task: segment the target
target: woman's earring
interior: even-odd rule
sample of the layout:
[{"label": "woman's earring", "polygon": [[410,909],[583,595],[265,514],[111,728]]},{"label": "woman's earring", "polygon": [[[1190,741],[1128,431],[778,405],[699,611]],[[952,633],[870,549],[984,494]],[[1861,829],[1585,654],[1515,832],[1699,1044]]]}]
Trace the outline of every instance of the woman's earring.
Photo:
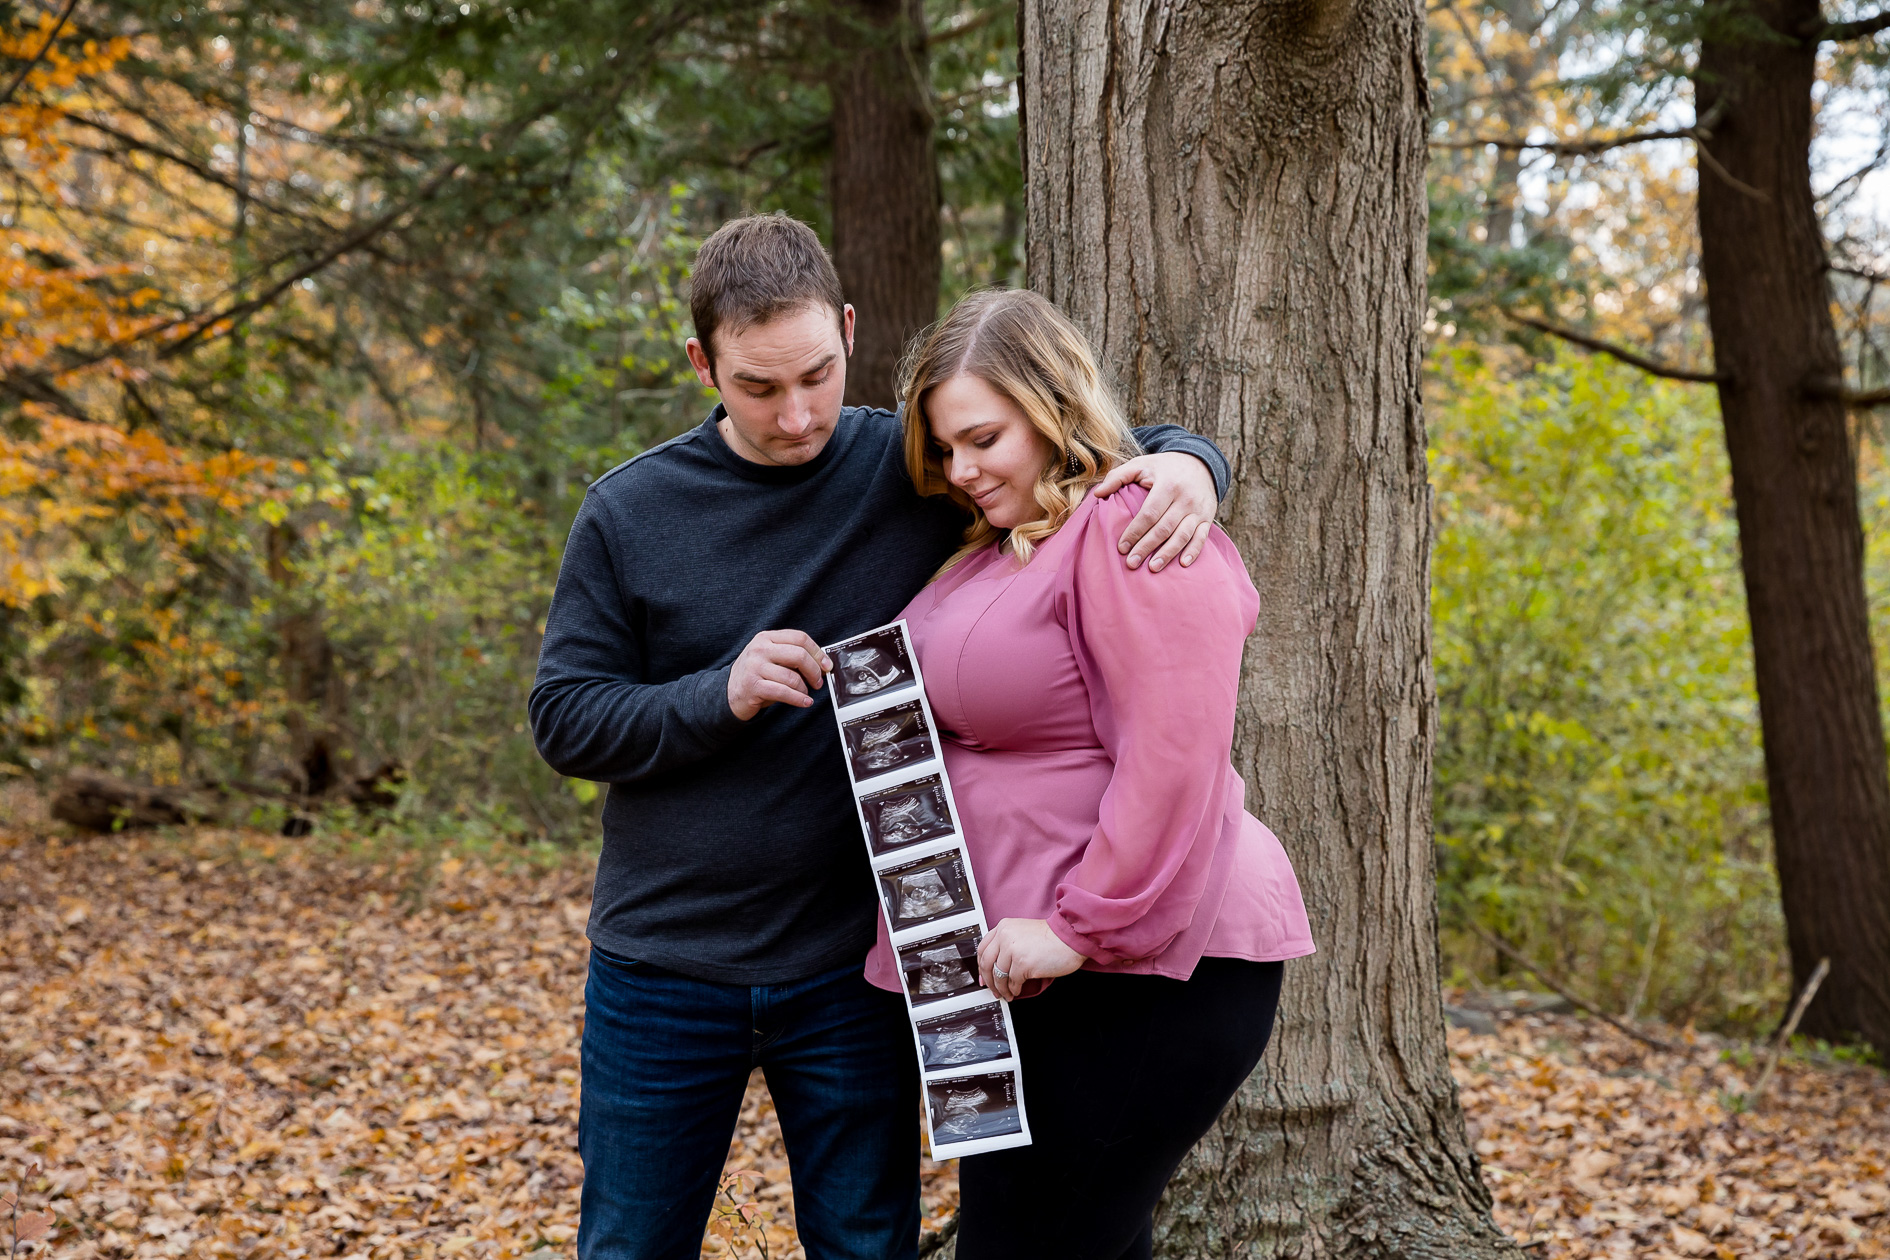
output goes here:
[{"label": "woman's earring", "polygon": [[1073,478],[1080,475],[1083,470],[1083,465],[1076,452],[1076,448],[1073,444],[1067,454],[1065,475],[1066,479]]}]

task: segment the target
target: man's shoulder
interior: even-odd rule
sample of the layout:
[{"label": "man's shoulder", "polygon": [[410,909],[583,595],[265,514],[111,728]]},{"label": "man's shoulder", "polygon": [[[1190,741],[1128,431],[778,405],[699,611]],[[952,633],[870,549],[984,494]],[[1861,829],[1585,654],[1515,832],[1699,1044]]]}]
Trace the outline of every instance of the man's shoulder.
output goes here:
[{"label": "man's shoulder", "polygon": [[700,454],[701,434],[699,427],[695,427],[627,459],[597,477],[589,486],[591,492],[625,490],[632,483],[662,476],[678,471],[695,463],[690,457]]},{"label": "man's shoulder", "polygon": [[882,443],[899,441],[902,437],[902,424],[900,414],[896,411],[880,407],[862,406],[849,406],[842,410],[842,422],[855,428],[856,440],[863,438]]}]

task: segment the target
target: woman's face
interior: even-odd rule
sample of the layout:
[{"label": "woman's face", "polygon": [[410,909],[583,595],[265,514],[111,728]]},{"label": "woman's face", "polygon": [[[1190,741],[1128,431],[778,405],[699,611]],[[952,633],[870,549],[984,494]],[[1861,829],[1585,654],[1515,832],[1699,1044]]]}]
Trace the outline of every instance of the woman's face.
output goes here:
[{"label": "woman's face", "polygon": [[943,471],[950,482],[970,496],[994,527],[1009,529],[1038,519],[1045,514],[1032,491],[1056,452],[1051,443],[1033,426],[1021,409],[977,376],[958,375],[931,389],[924,403],[933,439],[943,453]]}]

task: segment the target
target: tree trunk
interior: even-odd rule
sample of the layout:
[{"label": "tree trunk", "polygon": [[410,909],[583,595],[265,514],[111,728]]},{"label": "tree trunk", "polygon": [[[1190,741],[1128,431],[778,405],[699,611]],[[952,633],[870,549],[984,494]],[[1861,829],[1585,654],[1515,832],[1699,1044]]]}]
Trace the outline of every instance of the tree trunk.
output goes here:
[{"label": "tree trunk", "polygon": [[[1736,21],[1724,21],[1702,45],[1695,94],[1701,115],[1726,105],[1700,164],[1698,202],[1703,267],[1716,364],[1730,378],[1718,387],[1731,468],[1754,650],[1776,858],[1795,982],[1801,987],[1822,956],[1833,969],[1804,1017],[1803,1032],[1834,1041],[1862,1038],[1890,1050],[1890,783],[1869,628],[1854,453],[1844,405],[1833,394],[1843,371],[1827,286],[1826,255],[1809,172],[1816,43],[1742,37]],[[1823,23],[1816,0],[1765,0],[1750,11],[1780,31],[1815,29]]]},{"label": "tree trunk", "polygon": [[908,339],[936,319],[941,271],[938,173],[935,155],[923,0],[837,0],[835,5],[832,92],[833,145],[830,171],[834,263],[847,298],[856,310],[856,346],[848,370],[845,400],[848,404],[891,406],[897,362]]},{"label": "tree trunk", "polygon": [[1425,275],[1427,83],[1423,8],[1410,0],[1023,0],[1024,136],[1030,283],[1072,314],[1098,344],[1138,423],[1174,421],[1214,436],[1232,456],[1237,482],[1221,513],[1262,594],[1261,618],[1244,666],[1235,753],[1252,811],[1281,834],[1303,882],[1320,954],[1290,964],[1277,1034],[1265,1061],[1172,1184],[1158,1226],[1160,1255],[1473,1258],[1520,1254],[1495,1226],[1449,1072],[1439,985],[1430,809],[1434,706],[1428,610],[1429,502],[1420,391]]},{"label": "tree trunk", "polygon": [[291,557],[300,540],[293,527],[285,523],[272,527],[267,537],[267,568],[276,587],[279,610],[276,620],[277,648],[288,706],[285,718],[293,767],[304,795],[321,796],[338,783],[349,769],[341,733],[345,712],[341,682],[335,669],[332,646],[326,635],[320,607],[295,592],[296,577]]}]

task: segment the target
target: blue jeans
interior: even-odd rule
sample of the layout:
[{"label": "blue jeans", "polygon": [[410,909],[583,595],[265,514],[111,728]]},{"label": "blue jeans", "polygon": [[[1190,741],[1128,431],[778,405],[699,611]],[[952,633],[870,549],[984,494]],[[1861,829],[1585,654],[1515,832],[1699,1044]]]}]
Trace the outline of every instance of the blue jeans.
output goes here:
[{"label": "blue jeans", "polygon": [[586,992],[579,1141],[584,1168],[578,1248],[579,1260],[695,1260],[753,1067],[762,1068],[777,1112],[793,1176],[795,1216],[808,1260],[915,1260],[920,1218],[918,1080],[914,1045],[901,998],[867,984],[857,964],[791,983],[750,987],[701,981],[592,950]]}]

